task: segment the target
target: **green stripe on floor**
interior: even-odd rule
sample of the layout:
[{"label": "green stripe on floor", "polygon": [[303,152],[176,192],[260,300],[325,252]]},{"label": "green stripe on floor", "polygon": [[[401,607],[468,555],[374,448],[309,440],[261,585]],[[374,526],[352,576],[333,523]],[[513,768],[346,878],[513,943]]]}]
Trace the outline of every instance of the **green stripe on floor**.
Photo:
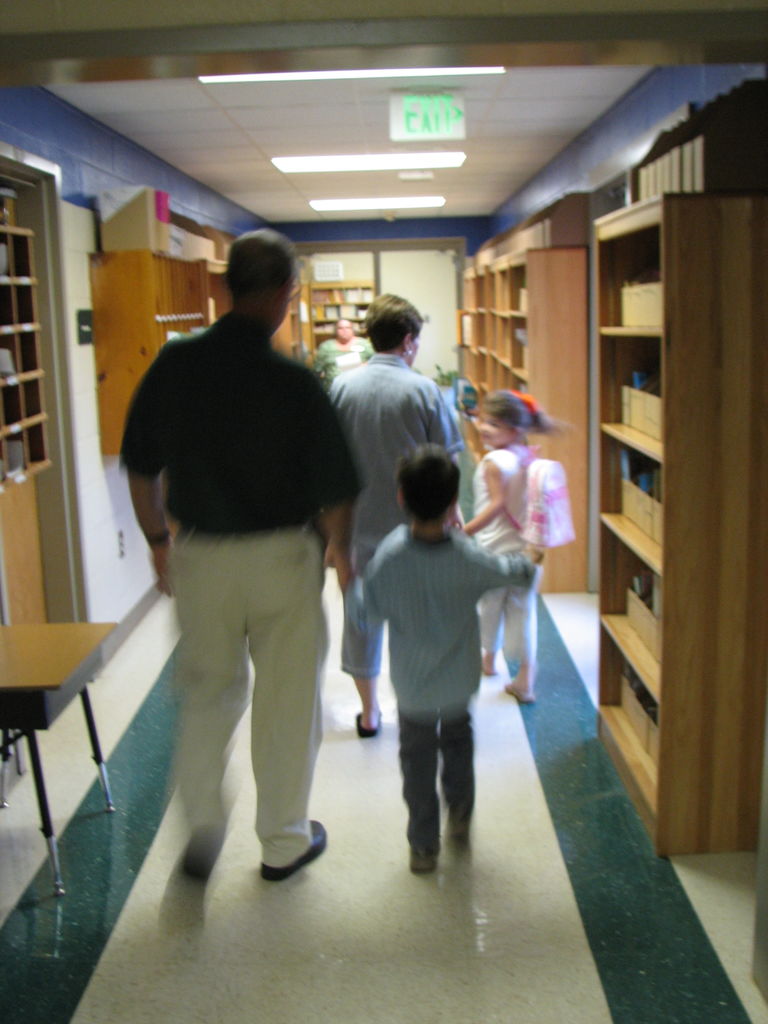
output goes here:
[{"label": "green stripe on floor", "polygon": [[133,885],[164,814],[169,796],[169,774],[175,726],[175,706],[171,691],[172,657],[108,760],[108,769],[116,812],[105,814],[104,797],[98,780],[94,783],[58,841],[66,896],[53,897],[51,868],[47,860],[0,930],[0,1021],[6,1024],[69,1024]]},{"label": "green stripe on floor", "polygon": [[531,748],[589,942],[615,1024],[749,1024],[749,1019],[669,860],[655,856],[649,838],[605,749],[597,737],[595,709],[542,600],[539,604],[539,661],[536,704],[521,707]]}]

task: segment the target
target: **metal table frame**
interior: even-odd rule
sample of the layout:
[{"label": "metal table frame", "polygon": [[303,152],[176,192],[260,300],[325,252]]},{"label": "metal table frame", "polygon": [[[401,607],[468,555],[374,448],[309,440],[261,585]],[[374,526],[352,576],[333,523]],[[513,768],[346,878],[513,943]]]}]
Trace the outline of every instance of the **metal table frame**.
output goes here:
[{"label": "metal table frame", "polygon": [[102,644],[113,628],[113,624],[67,623],[0,626],[0,718],[2,765],[0,772],[0,807],[8,806],[5,797],[8,766],[15,748],[18,756],[18,743],[23,737],[27,740],[41,820],[41,829],[46,840],[52,869],[54,894],[58,896],[65,893],[60,866],[57,839],[53,828],[36,731],[48,728],[76,696],[80,695],[94,760],[97,766],[108,812],[114,811],[107,770],[102,753],[87,686],[104,664]]}]

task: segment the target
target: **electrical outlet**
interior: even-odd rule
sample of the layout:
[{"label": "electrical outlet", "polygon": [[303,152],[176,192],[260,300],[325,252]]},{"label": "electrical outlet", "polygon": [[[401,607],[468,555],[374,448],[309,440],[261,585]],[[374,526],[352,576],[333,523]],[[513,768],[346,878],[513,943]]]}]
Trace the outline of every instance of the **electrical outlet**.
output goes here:
[{"label": "electrical outlet", "polygon": [[125,558],[125,541],[124,532],[121,530],[119,530],[117,535],[118,543],[118,558]]}]

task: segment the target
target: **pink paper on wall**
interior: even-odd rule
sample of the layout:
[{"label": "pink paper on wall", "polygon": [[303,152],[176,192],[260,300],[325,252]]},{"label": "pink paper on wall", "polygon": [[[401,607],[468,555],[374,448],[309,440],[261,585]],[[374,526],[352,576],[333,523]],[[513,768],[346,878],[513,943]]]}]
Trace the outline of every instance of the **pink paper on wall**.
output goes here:
[{"label": "pink paper on wall", "polygon": [[155,211],[157,220],[164,223],[170,223],[169,193],[159,190],[155,190]]}]

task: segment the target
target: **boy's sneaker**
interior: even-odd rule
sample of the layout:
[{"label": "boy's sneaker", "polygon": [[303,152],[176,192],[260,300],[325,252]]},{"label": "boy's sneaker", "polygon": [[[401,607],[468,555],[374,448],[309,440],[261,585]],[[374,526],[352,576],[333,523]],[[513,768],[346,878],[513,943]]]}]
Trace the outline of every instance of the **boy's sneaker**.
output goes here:
[{"label": "boy's sneaker", "polygon": [[460,807],[450,807],[448,811],[447,824],[447,833],[450,838],[458,840],[463,840],[467,839],[470,831],[471,813]]},{"label": "boy's sneaker", "polygon": [[436,869],[438,853],[436,852],[411,848],[410,855],[410,870],[414,873],[428,873],[432,872]]}]

